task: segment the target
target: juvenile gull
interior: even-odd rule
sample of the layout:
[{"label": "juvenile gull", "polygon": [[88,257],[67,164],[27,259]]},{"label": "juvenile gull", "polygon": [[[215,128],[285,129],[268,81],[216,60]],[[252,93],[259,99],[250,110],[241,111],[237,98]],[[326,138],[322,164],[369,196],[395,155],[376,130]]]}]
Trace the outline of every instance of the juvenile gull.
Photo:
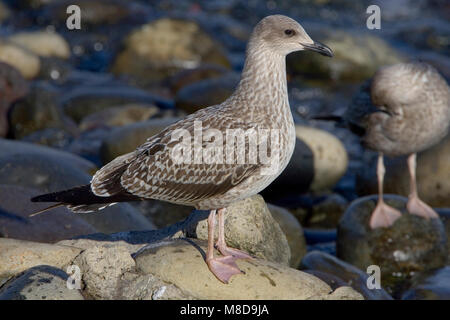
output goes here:
[{"label": "juvenile gull", "polygon": [[356,98],[343,117],[353,128],[360,128],[364,134],[363,143],[368,147],[379,152],[378,158],[377,171],[379,195],[377,205],[370,219],[370,225],[372,229],[379,227],[387,227],[393,224],[401,215],[399,211],[387,205],[383,200],[383,182],[385,171],[382,155],[393,156],[409,155],[407,162],[410,176],[410,193],[407,205],[408,212],[428,219],[438,217],[437,213],[430,207],[418,198],[416,180],[416,153],[424,150],[437,143],[447,134],[450,122],[450,90],[444,78],[431,66],[425,63],[413,62],[393,65],[380,69],[374,76],[371,82],[366,84],[366,91],[370,91],[370,96],[363,91]]},{"label": "juvenile gull", "polygon": [[[146,199],[156,199],[191,206],[203,210],[211,210],[208,220],[208,245],[206,260],[208,267],[220,281],[227,283],[232,275],[241,273],[235,262],[239,258],[251,258],[247,253],[226,246],[224,234],[224,216],[226,208],[234,202],[252,196],[264,189],[284,170],[292,155],[295,143],[295,133],[294,124],[288,100],[285,61],[286,55],[295,51],[310,50],[332,57],[332,52],[328,47],[312,40],[300,25],[292,19],[281,15],[273,15],[262,19],[254,28],[247,47],[245,63],[240,82],[234,93],[223,103],[202,109],[171,125],[158,134],[151,137],[133,152],[118,157],[97,171],[90,184],[69,190],[38,196],[31,200],[37,202],[57,202],[57,205],[64,205],[76,212],[96,211],[116,202]],[[275,149],[279,150],[276,171],[267,171],[271,165],[262,161],[226,162],[186,161],[179,163],[173,157],[175,149],[180,147],[181,141],[173,138],[180,132],[187,132],[194,137],[198,130],[206,137],[208,129],[214,129],[220,133],[223,140],[221,154],[229,155],[227,129],[241,129],[245,132],[252,129],[256,131],[271,130],[279,133],[279,143],[273,142],[269,139],[257,141],[258,151],[266,146],[268,154]],[[218,215],[219,233],[216,245],[223,257],[214,257],[214,228],[216,211]],[[247,137],[243,146],[246,156],[251,152],[251,139]],[[204,146],[207,141],[201,141],[199,146]],[[236,149],[236,154],[243,150]]]}]

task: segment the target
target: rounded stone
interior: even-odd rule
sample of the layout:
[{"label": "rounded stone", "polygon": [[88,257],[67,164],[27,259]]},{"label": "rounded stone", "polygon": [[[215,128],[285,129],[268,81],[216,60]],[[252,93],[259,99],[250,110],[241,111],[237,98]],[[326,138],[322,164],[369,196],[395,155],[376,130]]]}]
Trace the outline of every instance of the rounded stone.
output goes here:
[{"label": "rounded stone", "polygon": [[29,215],[34,212],[49,206],[51,204],[43,204],[33,203],[29,200],[34,196],[40,192],[38,190],[9,185],[0,185],[0,236],[17,239],[53,243],[65,239],[97,232],[95,228],[80,217],[72,213],[67,209],[63,207],[55,208],[52,214],[43,214],[30,218]]},{"label": "rounded stone", "polygon": [[318,251],[310,251],[303,257],[301,264],[300,269],[304,271],[312,274],[323,280],[333,288],[335,286],[350,286],[355,290],[364,296],[365,299],[372,300],[392,300],[392,298],[383,288],[377,289],[369,289],[367,286],[367,280],[369,275],[356,267],[337,258],[327,253]]},{"label": "rounded stone", "polygon": [[406,210],[407,198],[391,195],[384,195],[385,202],[402,212],[402,216],[395,221],[393,225],[387,228],[377,228],[372,230],[369,226],[370,215],[376,207],[377,196],[369,196],[355,200],[345,212],[338,226],[337,249],[337,257],[363,270],[372,265],[379,266],[381,271],[381,284],[392,295],[396,298],[407,288],[413,275],[422,272],[444,266],[447,260],[447,241],[444,226],[440,219],[433,219],[427,220],[421,217],[409,214]]},{"label": "rounded stone", "polygon": [[289,268],[283,265],[257,259],[251,260],[237,260],[237,265],[246,274],[236,275],[231,278],[228,284],[221,283],[209,270],[202,256],[206,249],[204,241],[191,242],[179,240],[177,241],[168,241],[152,244],[152,247],[142,251],[135,256],[137,270],[142,273],[150,273],[164,281],[175,285],[182,290],[199,299],[275,299],[279,300],[296,299],[319,299],[329,295],[331,290],[329,286],[315,277],[297,270]]},{"label": "rounded stone", "polygon": [[117,289],[117,285],[122,274],[133,269],[135,265],[135,263],[125,246],[117,245],[111,245],[109,246],[94,246],[83,251],[74,261],[81,271],[83,283],[85,284],[84,292],[92,298],[97,299],[114,299]]},{"label": "rounded stone", "polygon": [[175,99],[175,106],[189,113],[193,113],[203,108],[222,103],[233,93],[240,79],[239,75],[233,73],[229,73],[222,76],[211,79],[207,79],[195,82],[180,89],[177,93]]},{"label": "rounded stone", "polygon": [[[364,33],[349,32],[336,29],[330,29],[326,30],[320,28],[316,30],[312,29],[308,32],[312,38],[325,44],[333,49],[334,56],[333,59],[325,59],[316,53],[312,52],[302,53],[295,53],[288,56],[287,61],[288,70],[291,74],[303,77],[306,81],[319,78],[323,80],[331,80],[337,82],[356,82],[363,81],[372,76],[380,67],[401,62],[405,59],[399,52],[390,46],[388,42],[377,36]],[[308,64],[303,62],[308,60]]]},{"label": "rounded stone", "polygon": [[[229,67],[229,61],[222,51],[221,46],[206,33],[201,28],[196,22],[185,20],[169,18],[163,18],[151,22],[133,31],[125,40],[124,49],[117,57],[111,70],[116,74],[124,74],[131,75],[145,82],[159,81],[169,76],[182,69],[191,68],[199,65],[202,63],[212,63]],[[150,68],[152,72],[147,72]]]},{"label": "rounded stone", "polygon": [[346,172],[348,164],[348,156],[345,148],[339,139],[326,131],[310,127],[296,125],[296,134],[297,138],[303,141],[311,150],[313,154],[314,164],[314,177],[309,190],[318,191],[333,187],[344,174]]},{"label": "rounded stone", "polygon": [[85,300],[77,288],[71,289],[67,287],[68,274],[60,269],[50,266],[41,265],[32,268],[28,270],[21,275],[7,283],[0,289],[0,300]]},{"label": "rounded stone", "polygon": [[450,265],[440,269],[430,271],[419,275],[413,279],[411,287],[402,295],[402,300],[450,300]]},{"label": "rounded stone", "polygon": [[10,120],[11,132],[15,139],[20,139],[36,131],[48,128],[57,128],[62,129],[70,126],[64,115],[59,108],[58,102],[59,96],[59,91],[54,87],[46,83],[38,82],[32,85],[27,96],[14,104],[10,112]]},{"label": "rounded stone", "polygon": [[287,239],[291,254],[291,257],[289,263],[290,267],[297,268],[299,265],[301,260],[306,253],[307,250],[306,243],[302,227],[296,218],[286,209],[282,207],[276,206],[271,204],[267,204],[268,208],[274,219],[280,226]]},{"label": "rounded stone", "polygon": [[8,114],[10,107],[11,103],[20,98],[24,96],[28,91],[28,85],[18,70],[10,65],[2,62],[0,62],[0,92],[2,92],[0,99],[0,137],[4,137],[8,133],[9,127]]},{"label": "rounded stone", "polygon": [[[19,141],[14,140],[0,139],[0,150],[2,150],[0,157],[7,156],[16,157],[14,156],[26,155],[29,159],[33,159],[33,157],[45,156],[49,158],[53,158],[58,159],[63,163],[69,164],[74,168],[76,168],[86,173],[94,174],[97,169],[95,165],[91,162],[85,159],[67,152],[62,151],[47,147]],[[25,188],[29,185],[24,185]],[[1,181],[7,181],[5,180],[0,180]]]},{"label": "rounded stone", "polygon": [[25,79],[31,79],[35,77],[39,73],[40,67],[40,61],[38,56],[33,53],[14,44],[8,41],[0,39],[0,61],[8,64],[14,67],[19,70],[22,75]]},{"label": "rounded stone", "polygon": [[[259,195],[255,195],[251,197],[234,203],[227,208],[225,214],[225,239],[228,246],[242,250],[254,256],[286,265],[289,265],[291,255],[289,246],[285,235],[279,225],[274,219],[263,198]],[[208,227],[207,218],[210,212],[200,211],[194,211],[186,223],[186,233],[188,237],[194,237],[203,240],[208,240]],[[215,236],[218,237],[218,222],[216,222]]]},{"label": "rounded stone", "polygon": [[[65,161],[63,157],[58,157],[58,153],[49,155],[44,152],[28,153],[26,152],[14,154],[14,152],[0,157],[0,180],[3,184],[27,187],[31,187],[36,189],[33,196],[46,193],[69,189],[81,185],[89,184],[91,176],[78,168],[71,163],[70,159]],[[81,218],[91,225],[97,230],[104,233],[110,233],[122,231],[137,230],[151,230],[155,228],[153,224],[128,203],[119,203],[95,213],[80,213],[76,216]],[[46,215],[55,215],[58,213],[50,211]],[[48,206],[53,205],[50,202]]]},{"label": "rounded stone", "polygon": [[8,40],[13,43],[24,48],[25,48],[39,56],[46,57],[57,57],[61,58],[66,59],[70,57],[70,49],[69,45],[64,38],[60,35],[54,32],[40,31],[35,31],[31,32],[22,32],[14,34],[8,37]]},{"label": "rounded stone", "polygon": [[63,268],[71,263],[81,251],[81,249],[69,246],[27,241],[7,238],[0,238],[0,261],[2,262],[0,265],[0,279],[14,276],[32,267],[40,265],[47,265],[59,268]]}]

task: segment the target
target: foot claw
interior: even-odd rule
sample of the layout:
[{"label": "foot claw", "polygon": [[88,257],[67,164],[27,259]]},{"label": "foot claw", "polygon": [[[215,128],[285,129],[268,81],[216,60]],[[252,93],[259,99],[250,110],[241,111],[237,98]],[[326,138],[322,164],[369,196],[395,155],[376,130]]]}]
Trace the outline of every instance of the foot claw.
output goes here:
[{"label": "foot claw", "polygon": [[245,273],[239,269],[235,262],[236,258],[232,256],[223,256],[225,257],[220,257],[207,260],[207,264],[211,272],[223,283],[227,284],[231,276],[238,274]]},{"label": "foot claw", "polygon": [[414,214],[415,215],[420,216],[426,219],[430,219],[439,218],[439,215],[429,206],[417,197],[410,197],[407,204],[407,209],[410,214]]},{"label": "foot claw", "polygon": [[383,202],[382,203],[378,203],[376,207],[371,216],[369,224],[370,228],[373,229],[381,227],[390,227],[397,219],[401,217],[401,212]]}]

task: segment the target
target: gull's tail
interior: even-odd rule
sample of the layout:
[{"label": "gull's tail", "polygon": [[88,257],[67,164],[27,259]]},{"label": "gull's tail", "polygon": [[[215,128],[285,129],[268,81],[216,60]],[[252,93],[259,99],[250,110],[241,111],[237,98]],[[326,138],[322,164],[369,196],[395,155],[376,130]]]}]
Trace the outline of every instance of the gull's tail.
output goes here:
[{"label": "gull's tail", "polygon": [[57,203],[47,208],[38,211],[31,214],[29,218],[57,207],[65,206],[72,211],[78,213],[94,212],[105,208],[118,202],[133,201],[139,200],[139,198],[127,193],[123,193],[107,197],[99,197],[92,192],[90,185],[86,185],[77,187],[67,190],[50,193],[37,196],[31,199],[32,202],[57,202]]}]

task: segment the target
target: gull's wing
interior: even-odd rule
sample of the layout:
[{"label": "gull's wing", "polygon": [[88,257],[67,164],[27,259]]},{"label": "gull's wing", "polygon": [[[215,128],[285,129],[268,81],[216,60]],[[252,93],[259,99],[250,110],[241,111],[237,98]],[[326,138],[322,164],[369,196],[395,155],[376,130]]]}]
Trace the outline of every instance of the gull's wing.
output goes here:
[{"label": "gull's wing", "polygon": [[[257,129],[256,124],[249,124],[223,114],[218,107],[209,107],[173,124],[158,134],[150,138],[134,152],[118,158],[98,171],[91,182],[93,192],[99,196],[108,196],[124,191],[136,196],[188,204],[193,204],[205,199],[222,194],[240,183],[262,168],[263,164],[245,162],[241,164],[233,163],[226,163],[225,158],[223,163],[207,163],[203,161],[196,163],[177,162],[173,156],[175,150],[181,146],[181,139],[172,139],[177,131],[183,130],[193,138],[198,128],[195,124],[195,120],[201,122],[201,134],[207,135],[209,129],[218,129],[222,134],[222,155],[226,158],[227,129],[240,129],[244,131],[251,128]],[[248,157],[248,139],[244,147]],[[203,142],[203,148],[207,143]],[[266,147],[270,149],[270,145]]]}]

